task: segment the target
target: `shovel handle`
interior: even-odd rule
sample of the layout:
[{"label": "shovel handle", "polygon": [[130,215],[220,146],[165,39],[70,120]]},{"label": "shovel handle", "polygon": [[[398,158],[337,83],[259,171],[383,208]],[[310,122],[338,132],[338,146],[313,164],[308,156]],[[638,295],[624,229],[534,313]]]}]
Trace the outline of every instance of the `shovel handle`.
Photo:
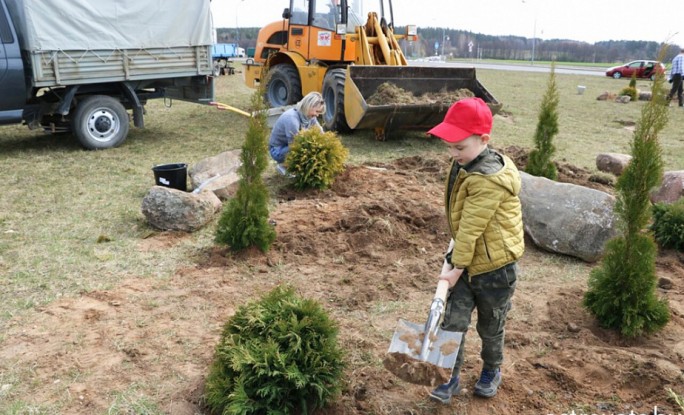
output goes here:
[{"label": "shovel handle", "polygon": [[251,117],[253,115],[252,114],[232,106],[218,102],[210,102],[209,105],[214,106],[219,110],[228,110],[239,114],[247,117]]},{"label": "shovel handle", "polygon": [[433,301],[439,298],[442,302],[446,302],[446,297],[448,292],[449,286],[449,282],[446,280],[440,279],[437,286],[434,297]]}]

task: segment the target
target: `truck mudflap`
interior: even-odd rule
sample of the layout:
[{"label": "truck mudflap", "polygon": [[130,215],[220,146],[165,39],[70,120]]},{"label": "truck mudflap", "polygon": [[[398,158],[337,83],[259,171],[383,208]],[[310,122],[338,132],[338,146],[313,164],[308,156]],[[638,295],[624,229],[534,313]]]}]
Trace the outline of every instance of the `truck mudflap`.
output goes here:
[{"label": "truck mudflap", "polygon": [[[396,66],[364,66],[350,65],[347,70],[345,84],[345,117],[350,128],[355,129],[375,129],[377,139],[385,139],[386,134],[399,129],[427,130],[441,122],[453,100],[445,99],[466,89],[487,103],[494,115],[503,107],[476,78],[475,68]],[[400,100],[403,102],[386,102],[381,95],[378,101],[378,88],[386,82],[412,95],[416,99]],[[430,99],[431,93],[438,97],[434,100]]]}]

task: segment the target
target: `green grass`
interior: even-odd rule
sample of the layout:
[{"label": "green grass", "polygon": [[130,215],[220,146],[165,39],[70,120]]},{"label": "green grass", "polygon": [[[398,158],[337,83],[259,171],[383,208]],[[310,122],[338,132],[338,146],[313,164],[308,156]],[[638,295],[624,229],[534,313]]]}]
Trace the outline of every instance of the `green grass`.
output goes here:
[{"label": "green grass", "polygon": [[[10,319],[62,296],[70,296],[85,290],[110,288],[127,278],[166,278],[180,266],[192,263],[196,254],[212,242],[214,229],[210,226],[166,250],[143,250],[139,245],[156,231],[148,226],[140,210],[142,198],[154,183],[151,167],[161,163],[184,162],[191,164],[224,151],[241,147],[247,126],[244,116],[210,107],[177,102],[168,108],[159,100],[147,105],[146,130],[133,129],[127,141],[119,148],[103,151],[84,151],[71,136],[51,136],[19,126],[0,127],[0,158],[4,188],[0,203],[0,328]],[[628,152],[632,133],[623,126],[637,120],[644,102],[620,104],[595,100],[604,91],[616,93],[629,82],[596,76],[557,75],[560,98],[560,134],[556,137],[557,159],[595,171],[595,157],[600,152]],[[503,105],[503,115],[495,118],[492,143],[497,149],[509,146],[531,147],[539,106],[549,75],[541,73],[478,70],[478,79]],[[383,142],[375,141],[371,132],[361,131],[341,138],[350,151],[349,162],[384,161],[420,154],[429,156],[445,154],[442,143],[419,132],[399,132]],[[684,110],[670,108],[671,119],[661,136],[666,170],[680,170],[684,164]],[[252,91],[243,85],[240,75],[222,77],[218,80],[217,101],[247,109]],[[650,81],[638,81],[638,89],[649,89]],[[577,85],[586,85],[584,95],[577,95]]]}]

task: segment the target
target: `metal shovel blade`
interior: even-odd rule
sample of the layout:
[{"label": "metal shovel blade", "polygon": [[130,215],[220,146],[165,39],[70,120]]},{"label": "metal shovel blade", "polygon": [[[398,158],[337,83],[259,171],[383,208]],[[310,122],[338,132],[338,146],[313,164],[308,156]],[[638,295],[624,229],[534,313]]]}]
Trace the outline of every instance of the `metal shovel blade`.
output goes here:
[{"label": "metal shovel blade", "polygon": [[417,361],[424,361],[433,365],[449,370],[453,369],[456,361],[461,340],[463,334],[459,332],[454,332],[438,329],[435,337],[431,336],[431,344],[425,357],[421,358],[420,353],[425,334],[425,324],[417,324],[399,318],[399,320],[389,348],[388,353],[400,353],[408,357]]},{"label": "metal shovel blade", "polygon": [[[462,333],[442,331],[438,328],[429,335],[425,336],[425,325],[420,325],[400,319],[388,351],[383,361],[385,368],[401,379],[410,383],[434,387],[440,384],[447,383],[451,377],[452,371],[458,356]],[[426,347],[421,347],[424,341],[430,342]]]}]

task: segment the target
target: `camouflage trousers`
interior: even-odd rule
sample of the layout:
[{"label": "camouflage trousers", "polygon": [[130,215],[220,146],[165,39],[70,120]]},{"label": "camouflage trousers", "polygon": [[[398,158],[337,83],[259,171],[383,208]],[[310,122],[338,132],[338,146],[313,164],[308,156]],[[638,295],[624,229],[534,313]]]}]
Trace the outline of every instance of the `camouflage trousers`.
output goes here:
[{"label": "camouflage trousers", "polygon": [[477,320],[476,329],[482,341],[481,357],[484,363],[482,368],[489,370],[499,368],[503,361],[504,329],[507,314],[511,307],[511,298],[514,292],[517,278],[517,265],[513,263],[493,271],[473,277],[469,277],[466,270],[449,293],[442,328],[448,331],[464,332],[453,373],[454,377],[458,375],[463,364],[465,345],[465,336],[470,323],[473,310],[477,309]]}]

